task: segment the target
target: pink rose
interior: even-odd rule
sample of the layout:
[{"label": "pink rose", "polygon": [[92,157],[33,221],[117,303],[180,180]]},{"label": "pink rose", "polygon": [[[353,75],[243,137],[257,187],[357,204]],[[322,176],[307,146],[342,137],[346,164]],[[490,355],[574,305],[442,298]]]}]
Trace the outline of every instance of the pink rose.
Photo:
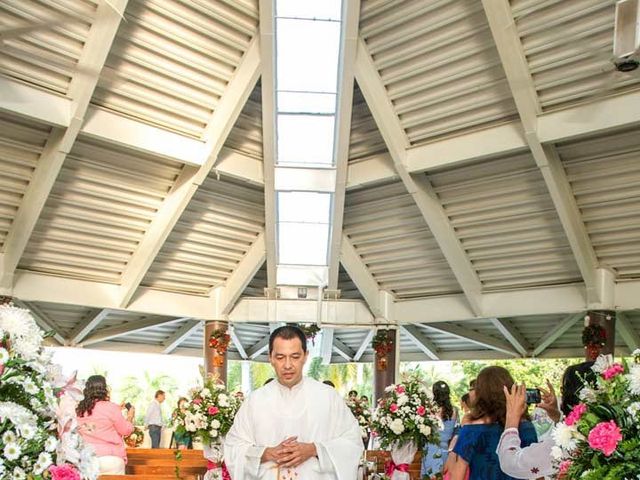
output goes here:
[{"label": "pink rose", "polygon": [[201,398],[197,398],[193,400],[192,403],[196,405],[200,405],[202,404],[202,400]]},{"label": "pink rose", "polygon": [[558,468],[558,474],[559,478],[561,478],[568,473],[568,471],[572,464],[572,460],[565,460],[560,463],[560,464]]},{"label": "pink rose", "polygon": [[589,434],[588,439],[589,445],[592,449],[602,451],[606,456],[610,456],[616,449],[619,443],[622,439],[622,435],[620,429],[613,420],[606,422],[601,422],[594,427]]},{"label": "pink rose", "polygon": [[416,413],[420,416],[424,416],[426,412],[426,408],[422,405],[417,408]]},{"label": "pink rose", "polygon": [[219,413],[219,409],[217,407],[213,406],[212,406],[208,408],[208,414],[211,415],[217,415],[215,414]]},{"label": "pink rose", "polygon": [[402,385],[398,385],[396,388],[396,393],[401,394],[405,393],[405,387]]},{"label": "pink rose", "polygon": [[606,370],[602,374],[605,380],[609,380],[622,373],[624,373],[624,368],[621,364],[617,363],[615,363],[610,367]]},{"label": "pink rose", "polygon": [[53,465],[49,467],[49,471],[52,476],[52,480],[81,480],[81,476],[77,469],[73,465],[69,464],[63,464],[61,465]]},{"label": "pink rose", "polygon": [[394,403],[392,405],[391,403],[390,409],[389,407],[390,412],[394,413],[398,411],[398,405]]},{"label": "pink rose", "polygon": [[587,406],[581,403],[576,405],[567,417],[565,422],[567,426],[572,426],[579,421],[582,416],[587,410]]}]

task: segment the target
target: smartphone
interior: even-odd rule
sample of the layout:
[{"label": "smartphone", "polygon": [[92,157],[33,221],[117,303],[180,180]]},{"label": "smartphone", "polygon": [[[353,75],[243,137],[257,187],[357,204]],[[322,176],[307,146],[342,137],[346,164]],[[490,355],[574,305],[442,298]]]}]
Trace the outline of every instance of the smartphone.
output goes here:
[{"label": "smartphone", "polygon": [[126,410],[130,410],[132,408],[132,404],[130,402],[126,402],[124,406]]},{"label": "smartphone", "polygon": [[528,405],[541,403],[542,399],[540,390],[536,388],[527,388],[526,391],[526,402]]}]

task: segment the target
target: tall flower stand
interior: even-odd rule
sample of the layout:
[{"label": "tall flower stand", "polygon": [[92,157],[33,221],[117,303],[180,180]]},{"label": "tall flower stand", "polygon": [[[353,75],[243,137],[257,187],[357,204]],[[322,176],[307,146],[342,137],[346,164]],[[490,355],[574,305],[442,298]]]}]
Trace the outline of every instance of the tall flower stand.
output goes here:
[{"label": "tall flower stand", "polygon": [[408,442],[403,444],[396,444],[392,446],[390,452],[391,458],[385,465],[385,475],[389,477],[392,480],[410,480],[409,470],[412,463],[418,450],[418,448],[414,442]]},{"label": "tall flower stand", "polygon": [[209,444],[203,445],[203,450],[204,456],[207,460],[207,472],[204,477],[204,480],[232,480],[223,459],[224,458],[223,445],[223,440],[218,444]]}]

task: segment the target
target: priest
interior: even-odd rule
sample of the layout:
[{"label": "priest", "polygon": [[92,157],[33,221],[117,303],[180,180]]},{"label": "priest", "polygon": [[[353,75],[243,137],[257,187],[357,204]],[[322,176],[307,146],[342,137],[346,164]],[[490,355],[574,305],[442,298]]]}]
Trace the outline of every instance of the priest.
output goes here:
[{"label": "priest", "polygon": [[360,429],[356,420],[335,389],[309,378],[303,376],[303,368],[308,358],[307,343],[304,332],[296,326],[283,326],[273,331],[269,340],[269,358],[276,374],[276,380],[253,392],[245,401],[238,412],[224,444],[225,461],[233,480],[355,480],[363,448]]}]

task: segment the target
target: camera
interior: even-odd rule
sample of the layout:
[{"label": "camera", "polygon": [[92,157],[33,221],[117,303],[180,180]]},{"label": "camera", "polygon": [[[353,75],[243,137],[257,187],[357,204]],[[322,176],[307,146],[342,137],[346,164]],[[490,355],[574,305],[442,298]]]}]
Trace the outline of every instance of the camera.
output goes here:
[{"label": "camera", "polygon": [[540,390],[536,388],[527,388],[526,391],[526,401],[527,405],[536,404],[538,404],[542,402],[541,394]]},{"label": "camera", "polygon": [[128,402],[124,404],[125,409],[128,411],[132,408],[132,404],[129,402]]}]

